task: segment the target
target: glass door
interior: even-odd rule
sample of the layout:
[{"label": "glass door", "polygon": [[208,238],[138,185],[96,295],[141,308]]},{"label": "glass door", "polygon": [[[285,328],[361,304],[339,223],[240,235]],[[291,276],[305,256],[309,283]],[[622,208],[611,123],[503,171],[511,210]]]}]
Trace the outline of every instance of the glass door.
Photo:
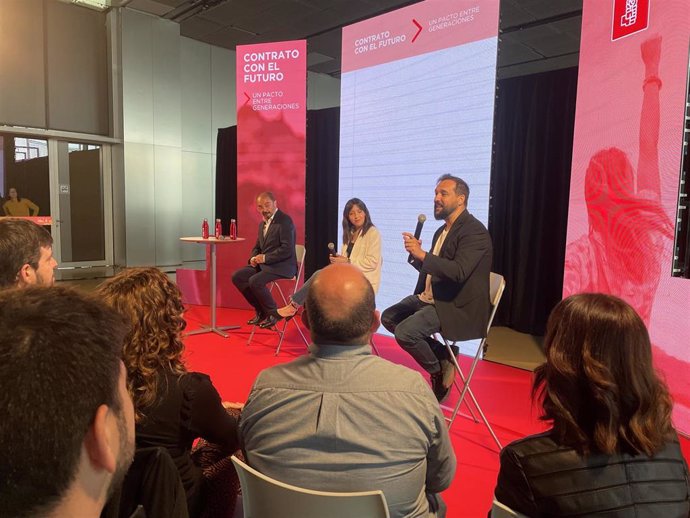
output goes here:
[{"label": "glass door", "polygon": [[101,266],[113,265],[111,161],[109,145],[95,142],[77,142],[55,138],[8,133],[0,133],[0,216],[19,217],[30,219],[50,230],[54,240],[53,254],[58,262],[58,268]]},{"label": "glass door", "polygon": [[110,147],[103,144],[50,140],[49,153],[51,160],[51,186],[53,214],[54,255],[58,261],[58,268],[112,265],[112,208],[110,164]]},{"label": "glass door", "polygon": [[51,215],[50,175],[49,170],[48,140],[26,136],[7,133],[0,133],[0,216],[28,218],[37,223],[48,227],[52,224]]}]

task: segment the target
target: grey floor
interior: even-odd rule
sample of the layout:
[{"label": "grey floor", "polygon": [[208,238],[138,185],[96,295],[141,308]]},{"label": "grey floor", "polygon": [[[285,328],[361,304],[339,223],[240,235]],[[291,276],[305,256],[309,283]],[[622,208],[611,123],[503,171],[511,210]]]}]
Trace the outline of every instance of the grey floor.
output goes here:
[{"label": "grey floor", "polygon": [[483,359],[531,371],[545,361],[545,357],[543,351],[543,337],[539,337],[519,332],[506,327],[492,327],[487,339],[488,346]]}]

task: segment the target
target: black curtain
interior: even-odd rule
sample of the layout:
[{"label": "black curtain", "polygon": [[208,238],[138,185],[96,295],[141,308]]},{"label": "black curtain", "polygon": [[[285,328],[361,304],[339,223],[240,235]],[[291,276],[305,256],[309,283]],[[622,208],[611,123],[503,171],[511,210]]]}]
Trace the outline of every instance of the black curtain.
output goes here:
[{"label": "black curtain", "polygon": [[489,227],[494,246],[494,271],[505,276],[507,285],[494,322],[500,325],[505,325],[522,332],[542,336],[549,312],[561,298],[564,263],[577,79],[577,67],[502,80],[498,84],[495,130],[495,154],[493,162]]},{"label": "black curtain", "polygon": [[339,130],[340,108],[321,109],[307,111],[306,188],[305,232],[306,240],[305,278],[309,277],[313,272],[329,264],[327,244],[333,241],[338,249],[337,236],[338,226],[340,221],[338,203],[339,161]]},{"label": "black curtain", "polygon": [[[215,217],[221,219],[224,235],[229,235],[229,222],[231,218],[237,218],[237,127],[218,128],[216,154],[216,181],[215,202],[216,212]],[[213,223],[210,228],[213,229]]]}]

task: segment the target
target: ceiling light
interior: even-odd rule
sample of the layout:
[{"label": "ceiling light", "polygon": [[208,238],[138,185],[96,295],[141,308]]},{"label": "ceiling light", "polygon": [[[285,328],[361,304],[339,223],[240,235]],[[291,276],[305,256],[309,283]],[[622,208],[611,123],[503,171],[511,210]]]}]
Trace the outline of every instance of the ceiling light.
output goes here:
[{"label": "ceiling light", "polygon": [[114,6],[112,0],[60,0],[65,3],[69,3],[84,7],[100,11],[104,11]]}]

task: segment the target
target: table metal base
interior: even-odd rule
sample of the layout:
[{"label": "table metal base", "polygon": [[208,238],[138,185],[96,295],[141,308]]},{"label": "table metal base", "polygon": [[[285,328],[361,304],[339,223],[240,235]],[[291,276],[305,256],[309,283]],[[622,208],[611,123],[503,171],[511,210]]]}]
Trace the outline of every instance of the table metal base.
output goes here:
[{"label": "table metal base", "polygon": [[234,330],[242,327],[237,325],[231,326],[223,326],[219,327],[206,325],[201,325],[203,326],[199,329],[191,331],[185,333],[185,336],[189,336],[208,333],[214,333],[224,338],[228,338],[229,334],[224,332],[226,330]]}]

